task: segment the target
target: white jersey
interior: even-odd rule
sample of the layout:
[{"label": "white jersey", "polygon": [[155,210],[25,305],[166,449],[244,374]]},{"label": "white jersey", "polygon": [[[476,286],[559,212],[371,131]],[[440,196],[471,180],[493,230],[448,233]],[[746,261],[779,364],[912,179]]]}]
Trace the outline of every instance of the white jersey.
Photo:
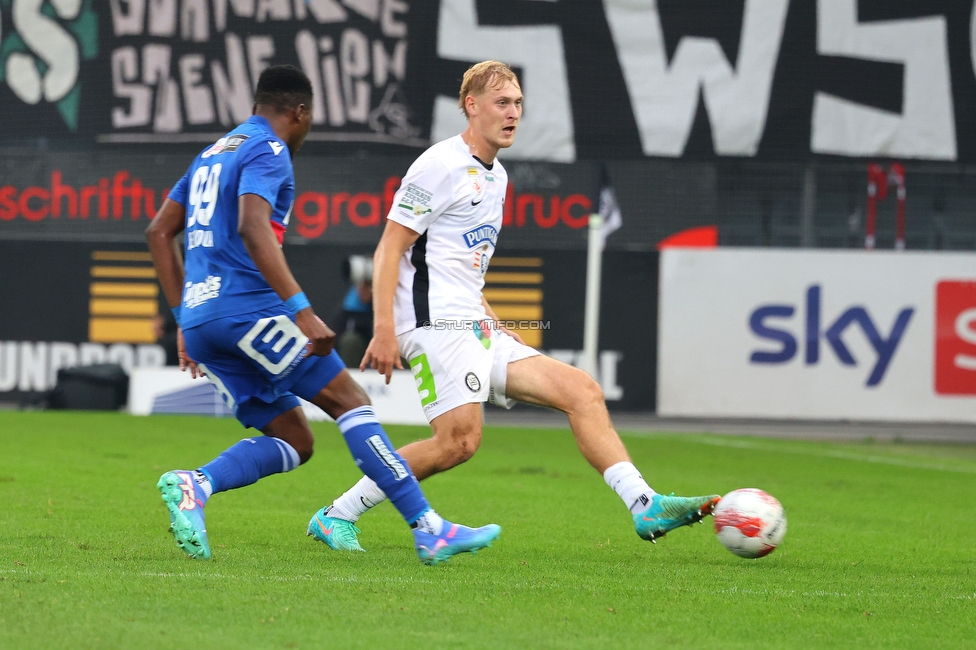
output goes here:
[{"label": "white jersey", "polygon": [[484,279],[503,219],[503,206],[507,185],[507,173],[497,159],[489,167],[473,156],[464,140],[459,135],[438,143],[426,150],[409,168],[395,197],[388,219],[421,234],[400,261],[398,285],[394,303],[395,331],[397,335],[439,320],[481,320],[487,318],[482,302]]}]

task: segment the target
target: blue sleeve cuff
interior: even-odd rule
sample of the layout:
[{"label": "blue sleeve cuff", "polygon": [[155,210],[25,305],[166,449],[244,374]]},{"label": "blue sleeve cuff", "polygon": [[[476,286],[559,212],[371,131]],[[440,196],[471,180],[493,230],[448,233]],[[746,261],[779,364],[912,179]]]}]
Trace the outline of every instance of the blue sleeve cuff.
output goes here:
[{"label": "blue sleeve cuff", "polygon": [[171,307],[175,322],[180,326],[181,316],[181,306]]}]

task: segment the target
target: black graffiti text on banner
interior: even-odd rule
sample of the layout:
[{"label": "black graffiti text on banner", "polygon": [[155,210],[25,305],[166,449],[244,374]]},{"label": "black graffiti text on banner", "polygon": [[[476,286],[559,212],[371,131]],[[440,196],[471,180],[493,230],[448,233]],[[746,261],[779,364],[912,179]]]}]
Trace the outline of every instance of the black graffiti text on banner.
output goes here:
[{"label": "black graffiti text on banner", "polygon": [[738,0],[605,0],[601,2],[516,0],[134,0],[40,2],[35,0],[0,0],[0,143],[73,138],[110,146],[121,143],[206,143],[251,115],[255,82],[267,64],[298,64],[309,76],[315,89],[313,143],[351,143],[366,150],[410,152],[461,131],[466,124],[456,105],[459,80],[469,64],[486,59],[506,60],[519,72],[525,96],[525,114],[510,159],[569,163],[578,160],[654,158],[714,159],[723,157],[802,161],[818,156],[971,162],[976,159],[976,128],[968,117],[976,100],[971,0],[933,0],[929,2],[849,0]]},{"label": "black graffiti text on banner", "polygon": [[384,2],[365,0],[341,3],[331,0],[239,2],[111,2],[111,28],[114,40],[110,54],[114,104],[111,111],[111,131],[98,137],[106,142],[209,140],[251,116],[253,89],[262,69],[273,63],[292,63],[302,68],[311,80],[316,100],[313,107],[314,138],[423,145],[422,128],[411,123],[412,113],[401,87],[406,79],[409,3],[401,0]]}]

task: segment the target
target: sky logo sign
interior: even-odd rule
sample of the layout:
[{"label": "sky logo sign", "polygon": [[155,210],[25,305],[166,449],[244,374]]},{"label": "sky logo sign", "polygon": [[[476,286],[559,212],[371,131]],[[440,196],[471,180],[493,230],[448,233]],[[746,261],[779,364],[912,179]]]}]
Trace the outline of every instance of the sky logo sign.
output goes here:
[{"label": "sky logo sign", "polygon": [[[862,306],[849,307],[824,329],[821,301],[822,287],[815,284],[806,290],[805,329],[803,336],[805,365],[815,365],[820,361],[822,340],[826,342],[841,363],[851,366],[859,365],[842,337],[851,326],[859,327],[876,353],[876,358],[865,385],[871,388],[880,384],[905,333],[914,311],[912,307],[906,307],[900,311],[886,336],[878,328],[866,308]],[[792,319],[796,311],[796,306],[783,304],[761,305],[751,313],[749,320],[750,330],[759,338],[777,342],[780,346],[778,350],[756,350],[751,353],[750,362],[756,364],[784,364],[796,356],[799,346],[798,340],[791,331],[783,328],[782,319]]]}]

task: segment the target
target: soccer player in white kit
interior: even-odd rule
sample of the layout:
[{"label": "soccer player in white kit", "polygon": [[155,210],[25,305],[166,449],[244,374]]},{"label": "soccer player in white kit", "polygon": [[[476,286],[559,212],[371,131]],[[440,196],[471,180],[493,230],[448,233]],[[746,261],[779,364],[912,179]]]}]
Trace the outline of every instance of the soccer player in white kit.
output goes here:
[{"label": "soccer player in white kit", "polygon": [[[469,122],[465,132],[431,146],[411,165],[397,193],[374,258],[374,335],[359,368],[374,367],[389,380],[394,367],[401,368],[401,355],[406,358],[417,380],[421,403],[433,430],[433,436],[398,449],[419,481],[469,460],[481,444],[483,401],[510,408],[515,400],[565,411],[580,451],[630,509],[638,536],[652,542],[673,529],[696,522],[712,512],[720,496],[680,497],[657,494],[642,478],[613,427],[599,384],[583,371],[543,355],[524,344],[517,334],[497,325],[497,317],[482,294],[484,278],[502,222],[508,175],[496,156],[499,150],[512,145],[522,112],[522,91],[513,70],[494,60],[473,65],[463,76],[459,104]],[[351,489],[313,516],[307,532],[336,550],[360,550],[355,523],[362,514],[386,498],[375,482],[365,476]]]}]

